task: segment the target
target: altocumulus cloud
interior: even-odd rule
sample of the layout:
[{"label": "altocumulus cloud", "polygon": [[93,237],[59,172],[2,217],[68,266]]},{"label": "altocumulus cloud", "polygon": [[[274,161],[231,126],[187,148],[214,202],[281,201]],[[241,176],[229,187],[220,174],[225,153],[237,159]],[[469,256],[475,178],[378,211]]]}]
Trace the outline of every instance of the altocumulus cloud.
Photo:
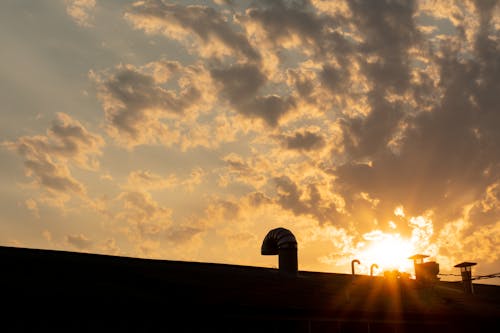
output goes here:
[{"label": "altocumulus cloud", "polygon": [[[219,1],[190,4],[150,0],[125,5],[117,19],[150,45],[174,45],[183,52],[172,52],[166,47],[158,55],[146,54],[103,69],[89,68],[103,114],[99,122],[103,133],[90,133],[72,116],[61,114],[46,135],[20,137],[2,144],[23,158],[27,174],[39,186],[52,193],[86,194],[87,186],[70,172],[70,166],[99,172],[97,157],[104,152],[105,140],[116,144],[113,153],[127,151],[134,164],[127,169],[107,159],[106,172],[116,180],[112,202],[119,208],[105,207],[114,222],[114,230],[127,236],[133,252],[148,256],[167,255],[176,244],[189,243],[193,260],[224,258],[227,248],[240,241],[239,251],[253,252],[252,242],[273,225],[286,224],[308,245],[305,266],[346,264],[340,258],[353,255],[365,240],[362,236],[393,232],[419,240],[420,248],[451,263],[466,252],[500,269],[496,248],[500,243],[500,130],[500,33],[500,6],[498,1],[305,1]],[[83,30],[93,31],[99,27],[100,2],[68,1],[65,8]],[[315,240],[324,248],[331,237],[330,252],[316,255]],[[92,246],[76,236],[70,239],[73,246]],[[191,198],[172,195],[172,191],[182,188]],[[251,264],[258,260],[249,255],[241,257]],[[184,170],[192,170],[191,176],[179,176]],[[148,157],[140,164],[134,156]]]},{"label": "altocumulus cloud", "polygon": [[96,156],[100,155],[104,142],[102,136],[90,132],[79,122],[73,119],[67,114],[59,113],[46,135],[24,136],[14,141],[3,142],[2,145],[9,149],[14,151],[23,158],[26,174],[33,179],[36,186],[46,190],[51,194],[65,201],[71,193],[83,195],[86,190],[84,185],[72,176],[69,167],[72,164],[82,169],[97,170],[99,166]]}]

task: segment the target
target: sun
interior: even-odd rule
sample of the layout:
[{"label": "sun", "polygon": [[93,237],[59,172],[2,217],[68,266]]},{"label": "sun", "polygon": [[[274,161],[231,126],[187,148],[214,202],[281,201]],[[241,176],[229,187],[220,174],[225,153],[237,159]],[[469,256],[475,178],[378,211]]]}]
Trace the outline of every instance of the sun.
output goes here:
[{"label": "sun", "polygon": [[378,267],[377,272],[382,272],[388,270],[397,270],[401,272],[412,273],[413,266],[413,262],[408,258],[413,255],[415,250],[411,240],[402,238],[399,234],[392,234],[378,231],[370,233],[367,237],[367,241],[366,245],[358,254],[356,259],[358,259],[364,268],[369,267],[375,263]]}]

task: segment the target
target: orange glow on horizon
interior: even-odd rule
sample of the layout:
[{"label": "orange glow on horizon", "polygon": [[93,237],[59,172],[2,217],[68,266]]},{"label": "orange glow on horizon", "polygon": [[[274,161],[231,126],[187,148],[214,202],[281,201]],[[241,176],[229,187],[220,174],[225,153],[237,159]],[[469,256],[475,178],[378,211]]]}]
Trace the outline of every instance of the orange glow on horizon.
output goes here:
[{"label": "orange glow on horizon", "polygon": [[362,275],[366,270],[369,275],[370,266],[375,263],[378,267],[378,269],[374,270],[373,275],[380,275],[387,270],[395,270],[412,274],[413,272],[413,262],[407,258],[414,254],[415,250],[411,240],[402,238],[399,234],[392,234],[380,232],[375,232],[375,237],[371,237],[368,241],[367,246],[357,253],[356,257],[361,263]]}]

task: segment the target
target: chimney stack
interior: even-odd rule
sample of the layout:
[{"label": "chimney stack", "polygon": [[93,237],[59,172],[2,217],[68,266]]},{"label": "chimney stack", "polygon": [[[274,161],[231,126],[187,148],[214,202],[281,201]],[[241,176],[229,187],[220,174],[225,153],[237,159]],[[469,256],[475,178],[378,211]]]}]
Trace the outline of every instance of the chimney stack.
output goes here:
[{"label": "chimney stack", "polygon": [[463,262],[453,266],[459,268],[460,268],[463,285],[465,294],[472,294],[474,293],[472,281],[471,267],[477,264],[478,263],[468,262]]},{"label": "chimney stack", "polygon": [[414,262],[415,280],[419,283],[423,285],[430,285],[440,279],[437,276],[439,272],[439,264],[434,261],[426,262],[422,261],[426,258],[430,256],[422,254],[416,254],[408,258],[413,260]]}]

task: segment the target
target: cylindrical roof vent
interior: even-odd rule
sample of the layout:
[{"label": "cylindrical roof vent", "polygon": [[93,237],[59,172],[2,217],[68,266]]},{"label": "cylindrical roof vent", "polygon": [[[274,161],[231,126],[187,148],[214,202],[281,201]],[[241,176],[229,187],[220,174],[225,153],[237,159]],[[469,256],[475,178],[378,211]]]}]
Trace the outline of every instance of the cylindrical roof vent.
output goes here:
[{"label": "cylindrical roof vent", "polygon": [[269,231],[262,243],[261,252],[262,255],[279,255],[279,271],[290,274],[296,274],[298,270],[297,247],[297,242],[294,235],[289,230],[280,227]]}]

